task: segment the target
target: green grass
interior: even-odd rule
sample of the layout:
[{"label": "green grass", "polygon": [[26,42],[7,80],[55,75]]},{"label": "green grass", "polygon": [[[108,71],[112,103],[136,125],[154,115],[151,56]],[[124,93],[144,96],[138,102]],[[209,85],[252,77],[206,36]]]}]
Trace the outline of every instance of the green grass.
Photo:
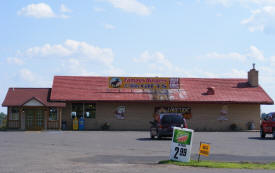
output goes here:
[{"label": "green grass", "polygon": [[240,169],[264,169],[275,170],[275,162],[271,163],[263,164],[259,163],[241,162],[224,162],[206,161],[200,161],[200,162],[192,160],[189,162],[180,162],[168,160],[164,160],[166,161],[160,161],[159,164],[170,164],[182,166],[200,167],[217,168],[221,168]]}]

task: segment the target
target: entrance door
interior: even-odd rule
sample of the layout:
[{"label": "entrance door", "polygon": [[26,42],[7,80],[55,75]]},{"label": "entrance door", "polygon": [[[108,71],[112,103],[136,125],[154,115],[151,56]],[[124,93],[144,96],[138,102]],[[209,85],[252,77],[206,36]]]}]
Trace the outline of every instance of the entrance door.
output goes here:
[{"label": "entrance door", "polygon": [[43,115],[44,111],[43,110],[35,109],[29,109],[25,111],[26,123],[26,129],[29,130],[42,130],[44,127],[44,113]]}]

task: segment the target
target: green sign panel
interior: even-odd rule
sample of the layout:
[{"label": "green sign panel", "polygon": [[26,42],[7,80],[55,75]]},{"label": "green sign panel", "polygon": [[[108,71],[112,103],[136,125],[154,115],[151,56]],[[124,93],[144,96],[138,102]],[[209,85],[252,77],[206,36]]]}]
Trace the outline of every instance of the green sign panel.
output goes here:
[{"label": "green sign panel", "polygon": [[190,145],[192,136],[192,132],[188,131],[183,131],[178,129],[174,129],[174,133],[173,142],[176,143],[187,145]]}]

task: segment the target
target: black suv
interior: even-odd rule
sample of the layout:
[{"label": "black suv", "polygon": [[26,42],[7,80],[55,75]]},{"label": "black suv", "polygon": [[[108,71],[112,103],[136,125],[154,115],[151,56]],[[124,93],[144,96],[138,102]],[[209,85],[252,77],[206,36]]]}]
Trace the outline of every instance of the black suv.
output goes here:
[{"label": "black suv", "polygon": [[187,124],[186,121],[181,114],[171,113],[163,113],[165,114],[160,114],[160,118],[159,121],[153,120],[155,121],[150,121],[151,125],[152,125],[150,129],[150,135],[151,139],[154,139],[156,135],[159,140],[162,137],[172,137],[173,133],[173,127],[178,127],[187,128]]}]

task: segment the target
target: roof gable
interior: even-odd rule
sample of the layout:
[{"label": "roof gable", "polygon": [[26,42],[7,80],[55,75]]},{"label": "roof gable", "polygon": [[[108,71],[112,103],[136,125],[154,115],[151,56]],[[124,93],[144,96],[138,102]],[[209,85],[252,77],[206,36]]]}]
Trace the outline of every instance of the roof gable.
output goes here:
[{"label": "roof gable", "polygon": [[33,100],[37,100],[35,101],[38,102],[42,105],[48,107],[65,107],[65,103],[54,102],[48,101],[51,90],[50,88],[9,88],[9,89],[4,100],[2,104],[2,106],[26,106],[25,104],[29,105],[30,104],[35,104]]},{"label": "roof gable", "polygon": [[29,100],[21,106],[45,106],[42,102],[41,104],[41,100],[40,102],[37,98],[33,97],[33,98]]}]

